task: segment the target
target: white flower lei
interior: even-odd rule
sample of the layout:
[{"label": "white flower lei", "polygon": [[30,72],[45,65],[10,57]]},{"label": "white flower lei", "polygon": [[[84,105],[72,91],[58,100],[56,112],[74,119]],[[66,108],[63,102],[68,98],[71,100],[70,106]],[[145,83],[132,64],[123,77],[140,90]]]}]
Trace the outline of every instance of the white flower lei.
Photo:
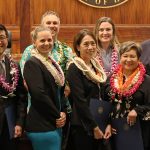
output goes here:
[{"label": "white flower lei", "polygon": [[43,64],[52,75],[54,78],[57,85],[62,86],[64,85],[65,77],[64,79],[64,74],[61,68],[57,62],[49,56],[47,57],[49,58],[46,58],[39,53],[38,50],[34,49],[31,51],[31,56],[34,56],[35,57],[43,63]]},{"label": "white flower lei", "polygon": [[91,70],[89,66],[87,66],[85,62],[79,57],[76,57],[71,59],[73,60],[68,64],[68,68],[70,64],[73,63],[80,69],[87,78],[95,83],[99,84],[100,83],[104,83],[106,81],[107,77],[105,73],[103,68],[102,67],[98,62],[96,59],[92,58],[91,61],[91,62],[93,66],[96,70],[99,74],[100,72],[100,76],[96,74],[95,73],[95,72]]}]

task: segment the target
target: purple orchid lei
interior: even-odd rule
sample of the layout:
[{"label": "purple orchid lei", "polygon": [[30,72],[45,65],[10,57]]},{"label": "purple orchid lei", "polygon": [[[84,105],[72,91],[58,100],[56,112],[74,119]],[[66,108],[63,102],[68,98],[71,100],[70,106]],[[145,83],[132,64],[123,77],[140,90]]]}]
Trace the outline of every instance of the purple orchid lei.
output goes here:
[{"label": "purple orchid lei", "polygon": [[18,85],[19,73],[18,67],[13,60],[11,56],[12,55],[8,55],[8,58],[10,62],[10,72],[12,83],[11,84],[7,82],[6,83],[6,78],[4,76],[0,75],[0,86],[7,91],[7,92],[12,93],[16,90],[16,86]]}]

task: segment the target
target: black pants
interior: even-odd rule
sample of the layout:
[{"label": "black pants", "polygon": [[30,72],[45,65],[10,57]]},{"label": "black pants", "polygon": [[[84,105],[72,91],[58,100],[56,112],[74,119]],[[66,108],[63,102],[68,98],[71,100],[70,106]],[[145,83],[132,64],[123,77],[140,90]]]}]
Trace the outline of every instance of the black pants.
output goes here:
[{"label": "black pants", "polygon": [[17,150],[16,139],[10,139],[8,125],[6,120],[6,116],[4,119],[4,122],[2,130],[0,137],[0,150]]}]

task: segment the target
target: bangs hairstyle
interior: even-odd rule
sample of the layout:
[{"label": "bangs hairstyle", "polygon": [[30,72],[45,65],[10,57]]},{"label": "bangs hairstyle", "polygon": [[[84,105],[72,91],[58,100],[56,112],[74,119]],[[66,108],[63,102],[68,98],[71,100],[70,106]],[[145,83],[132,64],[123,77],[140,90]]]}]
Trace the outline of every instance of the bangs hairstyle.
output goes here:
[{"label": "bangs hairstyle", "polygon": [[34,42],[37,38],[39,32],[44,31],[49,31],[51,34],[51,30],[49,28],[41,26],[39,26],[35,28],[31,33],[32,42],[33,40]]},{"label": "bangs hairstyle", "polygon": [[41,25],[43,23],[43,19],[47,16],[52,15],[56,16],[59,20],[60,23],[60,18],[58,14],[59,13],[57,13],[53,11],[47,11],[42,15],[41,20]]},{"label": "bangs hairstyle", "polygon": [[79,31],[80,32],[76,34],[74,38],[73,45],[74,50],[77,56],[80,57],[80,53],[77,47],[80,46],[82,39],[87,35],[91,36],[95,42],[96,44],[96,39],[92,31],[91,31],[87,29],[83,29]]},{"label": "bangs hairstyle", "polygon": [[0,24],[0,29],[1,31],[5,31],[6,36],[8,39],[8,32],[6,28],[3,24]]},{"label": "bangs hairstyle", "polygon": [[140,44],[133,41],[129,41],[125,42],[121,44],[119,52],[121,58],[121,55],[125,53],[126,52],[128,52],[132,49],[134,49],[136,52],[138,58],[140,58],[142,52],[142,48],[141,48]]}]

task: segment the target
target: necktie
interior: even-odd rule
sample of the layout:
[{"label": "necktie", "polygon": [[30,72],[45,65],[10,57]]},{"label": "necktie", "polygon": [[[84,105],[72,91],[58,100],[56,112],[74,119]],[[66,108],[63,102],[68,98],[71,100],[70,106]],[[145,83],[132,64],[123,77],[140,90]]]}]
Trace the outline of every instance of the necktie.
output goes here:
[{"label": "necktie", "polygon": [[2,62],[0,60],[0,75],[1,75],[5,76],[5,72]]}]

